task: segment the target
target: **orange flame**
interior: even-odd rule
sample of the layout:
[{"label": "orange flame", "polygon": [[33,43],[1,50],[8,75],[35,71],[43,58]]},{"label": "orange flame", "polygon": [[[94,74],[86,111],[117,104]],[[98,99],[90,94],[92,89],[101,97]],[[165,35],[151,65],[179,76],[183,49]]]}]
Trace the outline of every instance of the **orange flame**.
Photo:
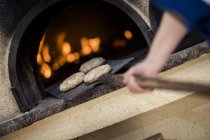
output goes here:
[{"label": "orange flame", "polygon": [[81,38],[81,48],[82,46],[81,54],[85,56],[85,55],[89,55],[90,54],[92,50],[91,49],[89,46],[89,41],[86,37],[82,37],[84,38]]},{"label": "orange flame", "polygon": [[45,62],[50,62],[51,61],[51,57],[49,53],[49,46],[47,45],[43,47],[42,55]]},{"label": "orange flame", "polygon": [[70,54],[72,53],[68,54],[66,58],[67,62],[71,62],[75,61],[75,57],[74,54]]},{"label": "orange flame", "polygon": [[59,69],[60,67],[58,63],[57,62],[52,65],[52,70],[55,71]]},{"label": "orange flame", "polygon": [[101,41],[99,37],[93,38],[94,39],[89,39],[85,37],[84,37],[82,38],[81,39],[81,46],[82,50],[81,48],[81,53],[83,56],[88,55],[92,52],[96,53],[97,52],[100,50],[100,43]]},{"label": "orange flame", "polygon": [[62,48],[62,53],[65,55],[69,54],[71,51],[71,46],[68,42],[64,42]]},{"label": "orange flame", "polygon": [[38,64],[42,64],[43,62],[40,52],[39,54],[38,52],[37,57],[37,62]]},{"label": "orange flame", "polygon": [[124,34],[125,38],[129,39],[128,40],[132,39],[133,36],[131,31],[127,30],[125,30]]},{"label": "orange flame", "polygon": [[77,52],[76,52],[72,55],[74,55],[76,61],[77,60],[80,58],[80,54]]},{"label": "orange flame", "polygon": [[41,65],[41,67],[40,71],[42,75],[46,78],[50,78],[52,74],[51,68],[50,68],[48,64],[44,63]]},{"label": "orange flame", "polygon": [[85,56],[85,55],[89,55],[91,52],[91,48],[88,46],[83,46],[81,52],[81,54]]},{"label": "orange flame", "polygon": [[100,50],[100,42],[101,42],[100,38],[96,37],[97,38],[91,39],[90,38],[89,43],[91,50],[92,48],[92,51],[96,53],[97,52]]},{"label": "orange flame", "polygon": [[42,50],[44,45],[45,39],[45,34],[44,34],[40,42],[39,48],[38,52],[41,53]]},{"label": "orange flame", "polygon": [[[59,50],[56,57],[53,56],[54,54],[50,52],[50,46],[45,43],[45,33],[40,42],[39,49],[37,56],[37,63],[38,63],[40,67],[40,71],[42,75],[46,78],[50,78],[52,76],[52,72],[57,70],[61,67],[67,63],[77,63],[81,62],[79,60],[81,56],[85,56],[91,54],[91,53],[95,53],[100,51],[100,45],[101,41],[99,37],[92,38],[82,37],[80,41],[81,45],[81,50],[78,52],[73,52],[72,49],[73,48],[70,44],[70,43],[65,41],[66,35],[66,33],[65,32],[61,32],[61,33],[57,35],[55,39],[56,43],[56,49]],[[51,56],[50,54],[52,54],[52,58]]]},{"label": "orange flame", "polygon": [[66,63],[66,60],[64,56],[61,56],[58,60],[59,65],[62,66]]},{"label": "orange flame", "polygon": [[61,32],[57,37],[57,42],[56,42],[58,47],[62,47],[63,44],[66,36],[67,35],[63,32]]}]

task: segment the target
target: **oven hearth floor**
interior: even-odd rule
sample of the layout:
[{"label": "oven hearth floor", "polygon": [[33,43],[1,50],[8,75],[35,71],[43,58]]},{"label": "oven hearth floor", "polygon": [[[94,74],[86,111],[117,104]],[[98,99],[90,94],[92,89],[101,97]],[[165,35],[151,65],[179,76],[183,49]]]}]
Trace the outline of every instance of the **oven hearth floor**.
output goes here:
[{"label": "oven hearth floor", "polygon": [[[133,140],[148,137],[157,133],[163,134],[164,138],[189,139],[193,138],[204,139],[210,139],[209,129],[210,131],[210,117],[209,110],[210,98],[202,96],[201,94],[195,94],[188,92],[181,92],[165,90],[154,90],[153,92],[142,94],[133,94],[129,92],[127,88],[122,88],[112,92],[66,110],[44,119],[36,122],[29,126],[0,138],[1,140],[12,139],[12,140],[41,139],[47,140],[48,139],[69,139],[76,138],[80,140],[91,139],[95,140],[98,138],[103,139],[131,139]],[[160,74],[160,77],[168,79],[190,80],[196,82],[210,83],[210,54],[205,54],[200,57],[173,68]],[[81,137],[79,137],[86,134],[88,135]],[[94,133],[88,134],[93,131]]]}]

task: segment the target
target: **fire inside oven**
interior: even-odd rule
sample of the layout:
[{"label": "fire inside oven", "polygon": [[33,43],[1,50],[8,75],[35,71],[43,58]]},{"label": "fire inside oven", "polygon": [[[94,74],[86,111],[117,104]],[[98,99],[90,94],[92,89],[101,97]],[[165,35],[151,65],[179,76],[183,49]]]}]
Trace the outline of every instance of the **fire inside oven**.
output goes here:
[{"label": "fire inside oven", "polygon": [[120,59],[132,57],[137,55],[145,48],[147,48],[147,44],[140,30],[137,26],[135,22],[127,15],[119,9],[111,5],[106,3],[94,2],[89,2],[87,3],[81,3],[65,9],[56,17],[55,17],[46,30],[40,42],[39,48],[37,56],[37,62],[39,66],[39,70],[45,86],[49,86],[62,79],[64,79],[76,72],[78,72],[80,65],[90,59],[98,56],[103,57],[107,60]]}]

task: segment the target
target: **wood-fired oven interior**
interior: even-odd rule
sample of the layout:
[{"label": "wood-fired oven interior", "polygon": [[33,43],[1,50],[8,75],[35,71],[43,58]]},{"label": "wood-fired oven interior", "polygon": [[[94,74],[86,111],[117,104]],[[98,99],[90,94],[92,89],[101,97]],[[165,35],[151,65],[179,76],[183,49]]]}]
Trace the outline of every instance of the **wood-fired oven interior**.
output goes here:
[{"label": "wood-fired oven interior", "polygon": [[40,42],[39,49],[37,56],[37,62],[39,66],[40,73],[46,87],[58,81],[65,78],[78,71],[80,65],[86,61],[94,57],[100,56],[105,58],[109,60],[116,59],[121,59],[140,55],[140,52],[146,48],[147,48],[147,44],[140,30],[132,19],[127,15],[119,9],[109,4],[100,2],[90,2],[86,3],[81,3],[65,9],[56,17],[55,17],[46,30]]}]

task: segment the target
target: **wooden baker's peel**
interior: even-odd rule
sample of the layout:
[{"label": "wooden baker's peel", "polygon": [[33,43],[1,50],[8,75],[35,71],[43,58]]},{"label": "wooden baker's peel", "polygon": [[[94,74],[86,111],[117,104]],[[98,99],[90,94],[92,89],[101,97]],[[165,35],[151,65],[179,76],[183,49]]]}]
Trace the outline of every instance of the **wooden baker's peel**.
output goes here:
[{"label": "wooden baker's peel", "polygon": [[[210,85],[206,85],[199,83],[189,82],[175,81],[169,80],[165,80],[158,78],[148,78],[140,76],[135,76],[137,81],[138,85],[144,88],[155,89],[153,88],[165,89],[174,90],[189,91],[199,93],[203,93],[207,94],[210,93]],[[124,85],[123,82],[123,75],[118,75],[106,74],[101,77],[99,81],[106,84],[115,84]]]}]

